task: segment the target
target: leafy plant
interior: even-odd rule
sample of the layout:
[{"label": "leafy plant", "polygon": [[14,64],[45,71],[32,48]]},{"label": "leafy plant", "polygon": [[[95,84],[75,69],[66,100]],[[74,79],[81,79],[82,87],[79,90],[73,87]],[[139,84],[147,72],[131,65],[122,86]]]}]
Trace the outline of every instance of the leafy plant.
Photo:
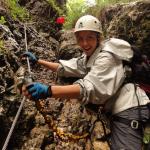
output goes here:
[{"label": "leafy plant", "polygon": [[3,17],[5,16],[1,16],[0,20],[0,24],[5,24],[6,22],[5,18]]},{"label": "leafy plant", "polygon": [[66,17],[66,21],[64,25],[64,28],[69,29],[73,27],[74,23],[81,15],[85,13],[86,9],[87,9],[85,0],[68,0],[66,5],[67,11]]},{"label": "leafy plant", "polygon": [[63,14],[63,10],[56,4],[55,0],[47,0],[47,1],[50,5],[52,8],[56,10],[56,13],[57,11],[59,15],[62,15]]},{"label": "leafy plant", "polygon": [[136,0],[95,0],[95,5],[89,6],[91,5],[87,5],[87,0],[68,0],[66,6],[67,10],[66,19],[66,23],[64,24],[64,28],[69,29],[71,29],[74,25],[77,19],[81,16],[85,14],[90,14],[94,16],[98,16],[100,11],[104,8],[117,3],[122,3],[134,1],[138,1]]},{"label": "leafy plant", "polygon": [[138,1],[136,0],[95,0],[95,4],[96,2],[95,6],[89,7],[86,12],[96,16],[98,16],[100,11],[106,7],[108,7],[115,4],[127,3],[135,1]]},{"label": "leafy plant", "polygon": [[29,19],[29,14],[27,10],[19,5],[18,2],[18,0],[7,0],[6,2],[8,7],[10,11],[10,13],[14,20],[15,19],[16,21],[17,18],[21,20],[22,21],[27,20],[25,19]]}]

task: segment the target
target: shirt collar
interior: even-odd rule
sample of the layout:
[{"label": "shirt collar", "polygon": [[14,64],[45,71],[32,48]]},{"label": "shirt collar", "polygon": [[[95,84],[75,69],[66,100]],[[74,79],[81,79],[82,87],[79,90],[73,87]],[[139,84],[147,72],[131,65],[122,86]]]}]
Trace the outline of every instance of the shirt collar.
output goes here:
[{"label": "shirt collar", "polygon": [[87,63],[87,67],[91,67],[93,64],[97,56],[101,50],[101,49],[100,45],[93,53],[88,59],[86,55],[85,54],[85,59]]}]

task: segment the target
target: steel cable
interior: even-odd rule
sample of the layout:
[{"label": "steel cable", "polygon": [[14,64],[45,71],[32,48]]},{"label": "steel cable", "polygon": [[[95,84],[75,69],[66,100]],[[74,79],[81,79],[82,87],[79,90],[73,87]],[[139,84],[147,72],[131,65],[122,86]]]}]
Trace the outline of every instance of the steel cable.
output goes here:
[{"label": "steel cable", "polygon": [[[4,144],[2,150],[6,150],[7,147],[12,134],[18,119],[24,104],[25,100],[26,100],[25,95],[22,100],[16,115],[14,120],[12,124],[6,139]],[[25,43],[25,48],[28,53],[27,41],[26,28],[26,24],[24,24],[24,33],[25,39],[24,37]],[[31,69],[29,59],[27,56],[27,60],[28,70],[29,78],[31,78]]]}]

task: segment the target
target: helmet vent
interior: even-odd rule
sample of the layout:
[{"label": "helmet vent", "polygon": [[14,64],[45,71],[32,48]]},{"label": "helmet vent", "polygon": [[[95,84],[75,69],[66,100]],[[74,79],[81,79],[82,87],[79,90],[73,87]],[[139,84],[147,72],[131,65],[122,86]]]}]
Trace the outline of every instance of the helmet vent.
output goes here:
[{"label": "helmet vent", "polygon": [[83,28],[83,23],[81,21],[78,27],[79,28]]},{"label": "helmet vent", "polygon": [[81,17],[80,17],[77,21],[75,25],[75,30],[74,31],[75,33],[81,31],[86,31],[86,30],[90,31],[94,31],[100,33],[102,33],[101,22],[95,17],[90,15],[86,15]]}]

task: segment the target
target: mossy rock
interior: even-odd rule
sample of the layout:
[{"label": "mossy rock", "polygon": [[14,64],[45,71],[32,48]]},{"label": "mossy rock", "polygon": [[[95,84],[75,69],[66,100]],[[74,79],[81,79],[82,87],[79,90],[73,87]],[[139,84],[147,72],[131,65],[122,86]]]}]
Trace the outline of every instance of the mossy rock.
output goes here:
[{"label": "mossy rock", "polygon": [[[114,7],[110,8],[104,11],[109,11],[106,13],[105,14],[105,22],[102,19],[102,23],[105,23],[108,25],[103,25],[106,37],[114,37],[123,39],[127,41],[131,44],[136,46],[146,53],[150,58],[150,50],[149,46],[150,40],[150,1],[148,0],[144,0],[142,1],[134,2],[129,4],[123,5],[117,5]],[[107,13],[109,12],[111,13],[109,19]],[[119,10],[117,11],[112,11],[114,10]]]}]

